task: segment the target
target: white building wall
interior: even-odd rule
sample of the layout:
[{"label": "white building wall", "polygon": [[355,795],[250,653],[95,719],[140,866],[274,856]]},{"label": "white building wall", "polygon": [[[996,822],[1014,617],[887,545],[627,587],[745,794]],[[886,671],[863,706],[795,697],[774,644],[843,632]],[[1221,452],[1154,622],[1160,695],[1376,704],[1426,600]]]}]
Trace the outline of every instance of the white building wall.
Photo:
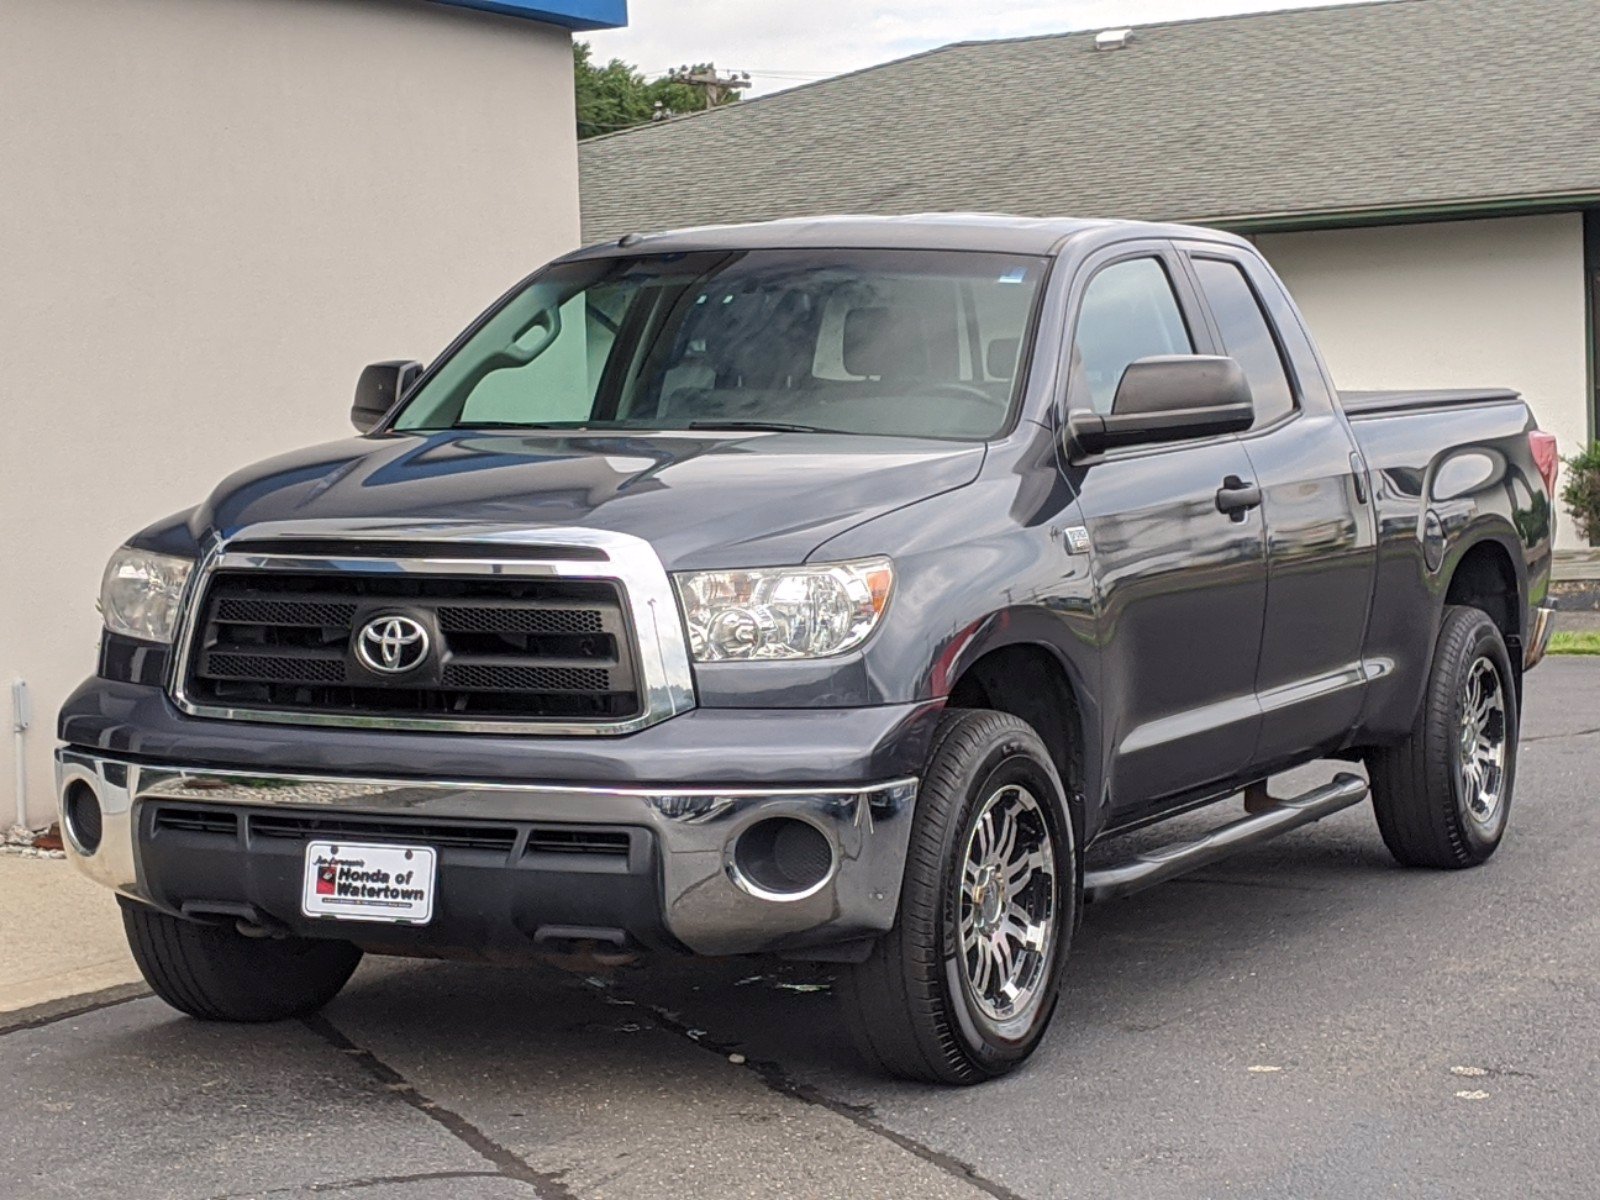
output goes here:
[{"label": "white building wall", "polygon": [[[1589,436],[1587,408],[1587,344],[1582,217],[1576,214],[1267,235],[1255,239],[1292,291],[1324,353],[1338,387],[1352,390],[1505,386],[1520,390],[1531,404],[1541,427],[1557,435],[1563,457],[1577,453]],[[1579,545],[1568,515],[1557,502],[1560,546]]]},{"label": "white building wall", "polygon": [[[578,242],[578,202],[570,37],[557,28],[414,0],[0,0],[0,576],[0,709],[10,730],[9,681],[31,684],[35,718],[25,754],[31,820],[43,824],[54,810],[50,766],[56,709],[96,662],[98,581],[107,554],[141,526],[198,501],[233,468],[282,450],[344,435],[357,372],[372,359],[431,356],[486,304],[530,268]],[[0,739],[0,829],[14,818],[10,736]]]}]

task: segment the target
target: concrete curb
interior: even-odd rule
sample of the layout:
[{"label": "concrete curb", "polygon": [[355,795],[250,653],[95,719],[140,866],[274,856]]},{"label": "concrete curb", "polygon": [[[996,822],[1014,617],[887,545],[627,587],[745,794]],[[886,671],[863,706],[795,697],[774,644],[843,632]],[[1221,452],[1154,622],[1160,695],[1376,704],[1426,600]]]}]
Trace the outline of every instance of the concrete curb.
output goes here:
[{"label": "concrete curb", "polygon": [[1559,583],[1580,582],[1593,582],[1600,585],[1600,548],[1572,550],[1559,550],[1555,552],[1553,564],[1553,580]]},{"label": "concrete curb", "polygon": [[43,1026],[101,1009],[152,995],[148,987],[141,982],[118,985],[83,994],[55,999],[11,1012],[0,1013],[0,1036],[25,1029]]},{"label": "concrete curb", "polygon": [[16,1012],[29,1012],[58,1001],[96,995],[107,989],[142,984],[140,973],[129,951],[116,899],[112,893],[78,873],[71,864],[33,850],[9,849],[0,855],[0,1022],[11,1022]]}]

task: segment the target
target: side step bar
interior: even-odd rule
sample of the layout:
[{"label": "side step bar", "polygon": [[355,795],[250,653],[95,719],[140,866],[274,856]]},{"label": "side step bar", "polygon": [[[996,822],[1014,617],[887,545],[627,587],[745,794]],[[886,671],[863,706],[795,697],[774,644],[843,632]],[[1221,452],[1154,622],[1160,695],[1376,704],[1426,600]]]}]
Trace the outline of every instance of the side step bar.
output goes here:
[{"label": "side step bar", "polygon": [[1312,823],[1361,802],[1368,794],[1368,782],[1355,775],[1340,772],[1332,781],[1300,796],[1277,803],[1272,808],[1219,827],[1194,840],[1156,849],[1115,865],[1085,872],[1084,880],[1085,900],[1096,902],[1128,895],[1220,860],[1306,824]]}]

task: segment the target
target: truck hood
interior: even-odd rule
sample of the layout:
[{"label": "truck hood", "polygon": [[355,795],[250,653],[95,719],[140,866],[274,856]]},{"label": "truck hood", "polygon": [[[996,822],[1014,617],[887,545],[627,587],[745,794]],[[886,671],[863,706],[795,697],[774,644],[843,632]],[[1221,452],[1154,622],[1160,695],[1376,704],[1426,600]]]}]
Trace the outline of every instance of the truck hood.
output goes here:
[{"label": "truck hood", "polygon": [[906,504],[967,485],[976,478],[986,452],[980,444],[901,438],[783,433],[615,435],[451,431],[348,439],[274,458],[237,472],[222,483],[190,519],[197,539],[213,532],[227,538],[262,522],[367,518],[464,521],[522,527],[575,526],[628,532],[651,541],[668,569],[769,566],[802,562],[822,541]]}]

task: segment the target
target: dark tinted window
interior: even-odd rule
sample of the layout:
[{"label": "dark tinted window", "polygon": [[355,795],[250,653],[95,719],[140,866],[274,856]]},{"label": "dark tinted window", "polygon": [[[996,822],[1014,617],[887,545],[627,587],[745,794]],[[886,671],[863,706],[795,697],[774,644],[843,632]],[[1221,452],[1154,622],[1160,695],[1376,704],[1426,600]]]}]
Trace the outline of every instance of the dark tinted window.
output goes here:
[{"label": "dark tinted window", "polygon": [[1194,348],[1165,268],[1157,258],[1138,258],[1116,263],[1101,270],[1090,282],[1081,301],[1074,341],[1069,406],[1109,413],[1123,373],[1132,362],[1151,356],[1193,354]]},{"label": "dark tinted window", "polygon": [[1256,411],[1255,427],[1273,423],[1294,409],[1296,403],[1277,343],[1255,294],[1241,268],[1235,263],[1212,259],[1195,259],[1195,266],[1208,303],[1218,324],[1226,352],[1241,364],[1251,385]]}]

